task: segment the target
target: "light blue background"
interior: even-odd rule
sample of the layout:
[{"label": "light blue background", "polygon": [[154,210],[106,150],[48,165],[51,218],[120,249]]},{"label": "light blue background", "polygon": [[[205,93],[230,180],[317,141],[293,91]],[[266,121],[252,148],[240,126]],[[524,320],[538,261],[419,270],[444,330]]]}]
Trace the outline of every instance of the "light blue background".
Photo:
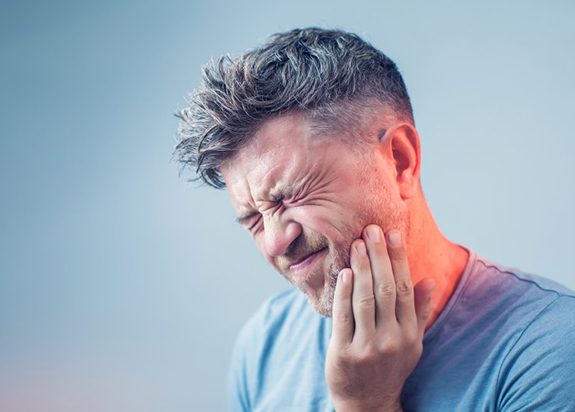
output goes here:
[{"label": "light blue background", "polygon": [[568,1],[449,2],[445,1],[257,1],[228,1],[201,2],[186,1],[43,2],[39,1],[1,2],[0,16],[0,411],[223,411],[225,379],[232,342],[241,325],[267,295],[288,285],[260,258],[248,235],[235,223],[226,193],[193,186],[178,178],[178,167],[171,159],[177,120],[171,115],[185,104],[184,94],[198,85],[201,65],[211,57],[240,52],[262,42],[271,33],[309,24],[354,30],[396,60],[410,89],[423,148],[423,187],[441,228],[451,238],[492,260],[547,276],[575,288],[573,272],[575,177],[573,122],[575,83],[575,3]]}]

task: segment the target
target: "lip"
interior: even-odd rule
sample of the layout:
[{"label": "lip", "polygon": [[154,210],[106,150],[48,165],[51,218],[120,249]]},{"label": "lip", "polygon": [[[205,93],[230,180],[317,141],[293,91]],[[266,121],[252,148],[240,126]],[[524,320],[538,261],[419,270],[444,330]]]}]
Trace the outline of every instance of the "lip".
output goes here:
[{"label": "lip", "polygon": [[301,273],[305,271],[327,252],[327,248],[323,248],[312,254],[308,256],[299,262],[290,266],[290,271],[297,274]]}]

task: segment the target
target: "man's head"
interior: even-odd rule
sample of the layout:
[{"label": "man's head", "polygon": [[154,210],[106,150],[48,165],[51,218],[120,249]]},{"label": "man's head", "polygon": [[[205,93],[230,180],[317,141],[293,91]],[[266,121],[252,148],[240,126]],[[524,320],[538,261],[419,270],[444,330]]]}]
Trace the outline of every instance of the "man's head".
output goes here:
[{"label": "man's head", "polygon": [[349,246],[366,224],[376,223],[388,230],[394,227],[408,233],[409,215],[405,200],[419,183],[419,144],[407,91],[395,64],[382,53],[353,34],[310,28],[274,35],[268,43],[235,59],[223,58],[205,68],[203,85],[191,98],[190,105],[179,113],[181,124],[176,154],[183,164],[196,168],[199,178],[215,187],[227,186],[241,223],[251,232],[261,252],[289,280],[304,292],[316,310],[326,316],[330,315],[336,276],[340,270],[349,265]]}]

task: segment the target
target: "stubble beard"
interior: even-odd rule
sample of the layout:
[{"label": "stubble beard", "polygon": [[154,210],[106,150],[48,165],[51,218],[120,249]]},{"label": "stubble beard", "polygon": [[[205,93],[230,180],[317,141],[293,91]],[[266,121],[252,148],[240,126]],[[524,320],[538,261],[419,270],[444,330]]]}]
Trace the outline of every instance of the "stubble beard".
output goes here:
[{"label": "stubble beard", "polygon": [[[410,230],[409,211],[396,188],[388,179],[379,173],[372,158],[362,158],[363,163],[362,167],[363,173],[358,186],[364,189],[358,192],[358,196],[362,196],[362,208],[353,211],[349,221],[344,223],[345,228],[342,232],[342,238],[335,243],[317,233],[309,235],[308,239],[300,239],[296,249],[317,250],[322,246],[328,250],[321,273],[315,273],[308,279],[297,280],[291,277],[288,272],[280,271],[287,280],[303,292],[310,304],[317,313],[325,317],[331,317],[336,286],[339,273],[345,268],[350,268],[350,248],[354,240],[360,237],[363,229],[366,225],[373,224],[380,226],[385,233],[390,230],[399,229],[405,240]],[[320,280],[322,285],[313,285]]]},{"label": "stubble beard", "polygon": [[[311,280],[322,275],[322,273],[315,273],[308,279],[296,280],[287,273],[280,272],[292,284],[303,292],[313,309],[320,315],[324,317],[331,317],[336,286],[339,273],[345,268],[350,268],[350,247],[354,240],[360,237],[362,229],[369,224],[377,224],[385,231],[398,228],[404,236],[409,232],[409,216],[405,204],[397,202],[392,206],[389,197],[385,196],[386,203],[380,203],[381,199],[375,204],[385,206],[387,210],[376,209],[368,206],[374,206],[374,204],[368,205],[364,211],[356,216],[355,221],[346,232],[346,240],[339,244],[329,244],[328,253],[325,258],[327,269],[322,268],[323,278],[321,287],[317,288],[311,286]],[[327,245],[327,239],[320,237],[311,242],[317,244],[322,242]]]},{"label": "stubble beard", "polygon": [[332,243],[325,237],[316,233],[308,234],[307,238],[301,238],[298,242],[300,245],[295,248],[306,251],[300,254],[305,256],[309,252],[324,249],[328,250],[320,267],[303,278],[291,274],[287,268],[283,270],[276,266],[280,273],[295,287],[303,293],[314,310],[323,316],[330,317],[331,315],[335,289],[339,272],[344,268],[350,266],[349,259],[349,249],[351,241],[346,245],[336,245]]},{"label": "stubble beard", "polygon": [[317,313],[325,317],[331,317],[334,298],[338,275],[339,275],[340,271],[347,267],[350,267],[349,258],[349,247],[345,248],[336,248],[334,256],[324,277],[324,284],[320,291],[319,295],[311,297],[312,296],[307,296],[309,302]]}]

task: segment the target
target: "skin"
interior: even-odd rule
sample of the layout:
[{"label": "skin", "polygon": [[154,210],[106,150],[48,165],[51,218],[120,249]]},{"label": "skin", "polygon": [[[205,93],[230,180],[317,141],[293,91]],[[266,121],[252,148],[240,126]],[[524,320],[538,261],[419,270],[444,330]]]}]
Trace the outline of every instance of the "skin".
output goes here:
[{"label": "skin", "polygon": [[400,397],[404,382],[415,367],[421,355],[424,331],[436,318],[448,300],[467,262],[467,251],[446,239],[436,226],[423,195],[419,181],[420,161],[419,135],[412,125],[403,123],[391,124],[383,107],[375,107],[362,119],[363,129],[354,131],[359,139],[354,140],[342,132],[318,135],[310,122],[301,114],[289,114],[266,121],[247,144],[222,165],[221,169],[240,223],[250,231],[260,251],[277,270],[304,293],[315,310],[325,316],[333,316],[333,331],[326,361],[326,379],[337,411],[401,410]]}]

